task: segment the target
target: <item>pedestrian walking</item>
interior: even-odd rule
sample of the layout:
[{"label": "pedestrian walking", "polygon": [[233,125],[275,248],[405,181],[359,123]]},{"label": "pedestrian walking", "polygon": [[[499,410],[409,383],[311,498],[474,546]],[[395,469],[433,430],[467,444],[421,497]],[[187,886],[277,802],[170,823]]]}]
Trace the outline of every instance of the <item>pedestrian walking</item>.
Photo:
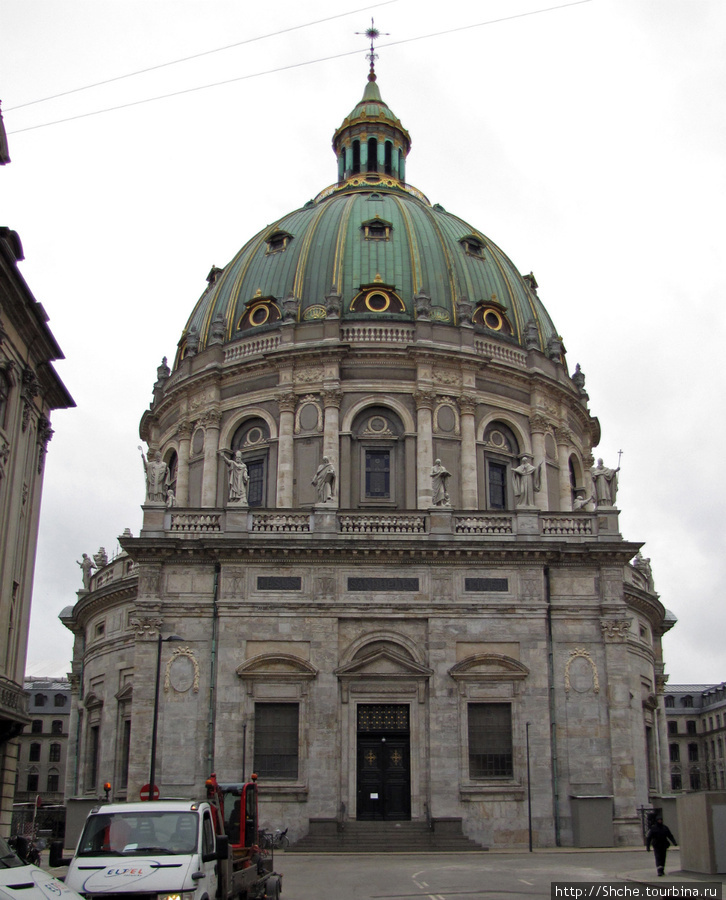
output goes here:
[{"label": "pedestrian walking", "polygon": [[654,851],[656,867],[658,876],[662,876],[666,873],[664,872],[667,852],[670,843],[677,847],[677,843],[670,830],[664,823],[662,817],[659,816],[646,835],[646,848],[649,852],[652,846]]}]

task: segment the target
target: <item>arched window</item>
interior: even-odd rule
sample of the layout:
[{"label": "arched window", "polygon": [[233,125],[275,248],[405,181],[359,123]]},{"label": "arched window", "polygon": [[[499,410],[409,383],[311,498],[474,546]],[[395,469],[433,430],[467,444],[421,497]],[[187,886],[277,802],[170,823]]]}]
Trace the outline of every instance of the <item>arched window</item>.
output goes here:
[{"label": "arched window", "polygon": [[386,175],[393,175],[393,144],[389,141],[385,141],[385,152],[384,171]]},{"label": "arched window", "polygon": [[60,762],[61,758],[61,744],[57,743],[51,743],[49,750],[49,762]]},{"label": "arched window", "polygon": [[693,708],[693,697],[690,695],[685,695],[681,700],[682,706],[686,708]]},{"label": "arched window", "polygon": [[376,138],[372,137],[368,139],[367,147],[368,151],[367,168],[367,172],[378,172],[378,142]]},{"label": "arched window", "polygon": [[173,450],[168,455],[166,461],[168,468],[168,489],[174,492],[174,496],[176,496],[177,490],[177,478],[178,460],[177,453]]},{"label": "arched window", "polygon": [[63,708],[66,704],[66,696],[63,694],[56,694],[54,697],[54,706],[57,708]]},{"label": "arched window", "polygon": [[512,509],[514,506],[511,479],[511,468],[517,465],[519,450],[517,441],[511,429],[502,422],[493,422],[486,429],[484,435],[484,465],[485,491],[479,494],[486,497],[486,508],[494,510]]},{"label": "arched window", "polygon": [[666,708],[674,708],[675,706],[675,701],[673,697],[674,696],[669,695],[665,697],[664,704]]},{"label": "arched window", "polygon": [[270,505],[271,500],[268,496],[269,442],[270,438],[268,426],[262,418],[257,417],[246,420],[238,427],[233,436],[230,448],[233,454],[239,449],[242,453],[242,457],[247,467],[249,479],[247,486],[247,498],[249,507],[265,507]]},{"label": "arched window", "polygon": [[354,140],[352,144],[352,174],[360,174],[361,168],[360,140]]}]

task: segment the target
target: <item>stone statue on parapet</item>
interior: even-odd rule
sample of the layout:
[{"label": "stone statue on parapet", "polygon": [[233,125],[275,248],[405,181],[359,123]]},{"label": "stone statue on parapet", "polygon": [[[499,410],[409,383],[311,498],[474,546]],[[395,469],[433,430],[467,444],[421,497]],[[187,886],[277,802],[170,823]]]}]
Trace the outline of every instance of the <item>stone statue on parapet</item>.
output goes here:
[{"label": "stone statue on parapet", "polygon": [[603,465],[603,460],[599,458],[596,466],[591,469],[591,473],[593,480],[594,490],[597,506],[614,506],[618,487],[618,480],[617,473],[620,471],[620,467],[614,469],[608,468]]},{"label": "stone statue on parapet", "polygon": [[139,445],[146,479],[146,501],[153,503],[165,503],[170,474],[168,465],[164,463],[158,451],[149,450],[148,459]]},{"label": "stone statue on parapet", "polygon": [[514,494],[517,508],[530,508],[535,507],[534,494],[541,489],[541,462],[535,467],[533,463],[533,457],[529,454],[525,453],[520,455],[520,465],[512,470]]},{"label": "stone statue on parapet", "polygon": [[90,590],[90,583],[92,572],[92,570],[98,568],[91,558],[86,553],[82,553],[82,560],[77,563],[81,568],[82,572],[83,590],[88,591]]},{"label": "stone statue on parapet", "polygon": [[229,451],[220,450],[218,453],[223,459],[228,469],[228,483],[229,487],[228,502],[239,506],[248,506],[247,489],[249,481],[249,475],[247,467],[243,460],[241,451],[237,450],[234,454],[234,456],[228,455]]},{"label": "stone statue on parapet", "polygon": [[441,463],[441,459],[436,459],[435,463],[431,470],[432,488],[432,506],[450,506],[450,498],[448,490],[448,479],[452,476]]},{"label": "stone statue on parapet", "polygon": [[104,547],[100,547],[98,552],[93,555],[93,559],[96,565],[96,567],[100,569],[108,564],[108,556],[106,552]]},{"label": "stone statue on parapet", "polygon": [[652,591],[654,590],[654,582],[650,562],[650,558],[644,558],[640,550],[639,550],[632,562],[633,567],[643,575],[646,581],[648,589]]},{"label": "stone statue on parapet", "polygon": [[311,483],[315,486],[318,502],[323,503],[327,503],[334,499],[336,473],[334,465],[331,463],[329,457],[324,456],[322,462],[318,467]]},{"label": "stone statue on parapet", "polygon": [[573,511],[587,510],[586,509],[589,504],[594,502],[594,495],[585,496],[585,490],[580,488],[575,490],[575,497],[573,501]]}]

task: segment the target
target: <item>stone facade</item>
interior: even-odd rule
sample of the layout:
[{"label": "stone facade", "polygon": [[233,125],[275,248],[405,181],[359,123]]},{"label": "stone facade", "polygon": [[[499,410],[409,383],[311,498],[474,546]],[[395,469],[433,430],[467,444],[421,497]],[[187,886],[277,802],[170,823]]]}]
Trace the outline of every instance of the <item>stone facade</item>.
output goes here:
[{"label": "stone facade", "polygon": [[[194,796],[212,770],[224,782],[260,773],[263,825],[289,825],[292,839],[305,835],[311,820],[459,818],[470,836],[493,848],[527,846],[529,787],[535,846],[578,843],[573,807],[581,797],[611,797],[613,841],[621,846],[640,842],[639,808],[661,793],[665,776],[661,636],[672,624],[636,554],[640,546],[619,534],[615,470],[609,470],[609,503],[596,502],[592,473],[600,424],[590,415],[582,373],[569,377],[562,344],[537,297],[534,276],[523,279],[494,245],[392,175],[361,174],[353,144],[377,127],[380,96],[369,87],[362,103],[335,134],[340,180],[308,206],[254,238],[226,270],[215,270],[183,336],[173,368],[163,361],[142,425],[146,498],[141,534],[120,538],[125,554],[99,570],[61,618],[74,633],[72,734],[79,735],[67,795],[97,797],[103,781],[112,780],[115,799],[134,799],[149,779],[156,665],[160,668],[156,780],[164,794]],[[444,247],[444,226],[455,230],[434,283],[421,285],[427,262],[414,246]],[[474,278],[502,278],[499,297],[464,297],[467,272]],[[397,119],[368,141],[394,142],[379,163],[409,147]],[[321,298],[305,292],[328,263],[339,280]],[[233,312],[247,278],[287,286],[251,288],[240,312]],[[233,485],[230,460],[245,464]],[[406,259],[414,274],[395,274]]]}]

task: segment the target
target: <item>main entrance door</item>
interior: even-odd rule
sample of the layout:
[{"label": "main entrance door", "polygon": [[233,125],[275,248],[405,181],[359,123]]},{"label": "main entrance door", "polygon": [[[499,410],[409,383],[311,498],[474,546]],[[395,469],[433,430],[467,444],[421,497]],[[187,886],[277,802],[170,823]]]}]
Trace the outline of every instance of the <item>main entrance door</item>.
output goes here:
[{"label": "main entrance door", "polygon": [[409,710],[407,705],[371,704],[358,706],[357,771],[357,819],[362,820],[409,820],[411,815],[410,788],[410,751]]}]

